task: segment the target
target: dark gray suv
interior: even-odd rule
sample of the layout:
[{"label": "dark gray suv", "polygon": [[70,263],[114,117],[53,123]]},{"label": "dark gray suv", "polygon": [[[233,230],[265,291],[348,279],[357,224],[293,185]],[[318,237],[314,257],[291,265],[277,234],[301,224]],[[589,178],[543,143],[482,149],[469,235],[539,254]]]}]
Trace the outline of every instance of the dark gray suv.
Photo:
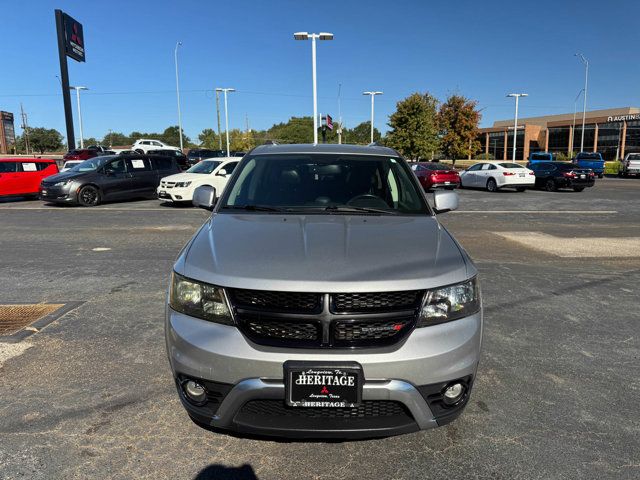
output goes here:
[{"label": "dark gray suv", "polygon": [[457,208],[457,194],[452,191],[435,191],[433,209],[407,163],[392,149],[377,146],[321,145],[264,145],[245,155],[222,193],[207,185],[196,188],[193,203],[214,212],[180,253],[171,275],[165,323],[167,351],[180,399],[192,419],[206,426],[256,434],[306,438],[387,436],[440,426],[458,417],[468,402],[480,356],[482,325],[482,307],[475,265],[434,215]]}]

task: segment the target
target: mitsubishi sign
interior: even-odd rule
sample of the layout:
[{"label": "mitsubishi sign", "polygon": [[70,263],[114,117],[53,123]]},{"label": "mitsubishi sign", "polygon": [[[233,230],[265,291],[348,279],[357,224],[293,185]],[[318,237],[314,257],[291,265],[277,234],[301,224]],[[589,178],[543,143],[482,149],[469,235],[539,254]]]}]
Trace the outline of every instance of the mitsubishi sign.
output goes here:
[{"label": "mitsubishi sign", "polygon": [[63,17],[65,40],[65,52],[67,56],[79,62],[85,62],[85,54],[83,33],[83,29],[82,25],[67,14],[63,12]]}]

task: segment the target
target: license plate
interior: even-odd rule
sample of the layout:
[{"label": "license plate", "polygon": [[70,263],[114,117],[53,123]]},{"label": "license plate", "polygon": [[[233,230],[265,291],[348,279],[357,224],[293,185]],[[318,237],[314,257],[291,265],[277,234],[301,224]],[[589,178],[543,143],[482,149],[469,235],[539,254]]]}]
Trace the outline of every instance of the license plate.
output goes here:
[{"label": "license plate", "polygon": [[166,195],[166,191],[161,191],[160,190],[159,195],[165,196],[163,195]]},{"label": "license plate", "polygon": [[452,183],[449,181],[445,181],[444,183],[448,185],[448,184]]},{"label": "license plate", "polygon": [[581,179],[585,179],[586,177],[586,175],[582,174],[580,176]]},{"label": "license plate", "polygon": [[525,177],[525,173],[519,173],[519,177]]},{"label": "license plate", "polygon": [[356,362],[334,363],[300,362],[288,361],[284,363],[285,393],[285,401],[287,405],[294,407],[312,407],[351,408],[357,406],[362,400],[363,371],[361,366]]}]

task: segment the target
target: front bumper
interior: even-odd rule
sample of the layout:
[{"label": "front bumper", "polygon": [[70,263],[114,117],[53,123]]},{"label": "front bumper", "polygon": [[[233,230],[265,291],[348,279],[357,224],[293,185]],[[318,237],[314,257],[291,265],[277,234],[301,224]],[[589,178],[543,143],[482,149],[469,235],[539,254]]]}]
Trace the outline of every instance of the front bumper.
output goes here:
[{"label": "front bumper", "polygon": [[159,186],[157,189],[157,196],[159,200],[167,202],[181,202],[186,201],[190,202],[192,199],[192,190],[185,188],[168,188]]},{"label": "front bumper", "polygon": [[77,204],[77,188],[47,186],[41,186],[39,190],[39,198],[44,201],[56,203],[62,203]]},{"label": "front bumper", "polygon": [[[451,322],[414,330],[403,342],[389,346],[354,350],[344,349],[301,349],[268,347],[254,344],[245,338],[237,328],[216,324],[184,315],[167,308],[166,321],[166,339],[169,358],[182,402],[192,418],[212,427],[256,434],[310,438],[345,437],[351,438],[385,436],[436,427],[452,421],[461,413],[468,400],[479,360],[482,328],[482,312]],[[356,361],[362,366],[365,379],[363,387],[363,414],[345,415],[334,418],[335,410],[318,412],[317,418],[307,418],[301,410],[284,407],[283,363],[288,360],[302,360],[331,362]],[[212,387],[217,404],[200,406],[191,404],[180,387],[182,379],[194,379]],[[451,381],[464,379],[468,387],[464,399],[453,408],[444,408],[439,399],[442,391]]]}]

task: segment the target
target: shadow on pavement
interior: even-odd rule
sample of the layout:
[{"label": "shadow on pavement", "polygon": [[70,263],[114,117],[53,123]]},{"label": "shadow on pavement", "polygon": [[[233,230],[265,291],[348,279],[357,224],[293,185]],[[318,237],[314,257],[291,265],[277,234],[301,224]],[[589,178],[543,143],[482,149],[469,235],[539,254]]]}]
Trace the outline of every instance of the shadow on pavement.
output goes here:
[{"label": "shadow on pavement", "polygon": [[246,464],[239,467],[227,467],[216,463],[205,468],[196,475],[193,480],[259,480],[252,467]]}]

